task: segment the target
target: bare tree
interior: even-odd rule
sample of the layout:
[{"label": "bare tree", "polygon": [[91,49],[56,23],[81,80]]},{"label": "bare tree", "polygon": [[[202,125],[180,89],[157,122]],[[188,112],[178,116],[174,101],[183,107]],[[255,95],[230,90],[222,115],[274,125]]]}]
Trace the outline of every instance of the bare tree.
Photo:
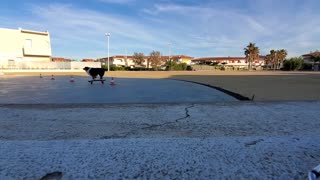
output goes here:
[{"label": "bare tree", "polygon": [[161,65],[162,61],[162,59],[160,55],[160,52],[158,51],[152,51],[150,54],[149,58],[149,62],[150,62],[152,67],[156,69],[158,69],[159,65]]},{"label": "bare tree", "polygon": [[136,65],[140,66],[144,66],[143,65],[145,57],[143,53],[139,53],[135,52],[133,56],[133,61]]}]

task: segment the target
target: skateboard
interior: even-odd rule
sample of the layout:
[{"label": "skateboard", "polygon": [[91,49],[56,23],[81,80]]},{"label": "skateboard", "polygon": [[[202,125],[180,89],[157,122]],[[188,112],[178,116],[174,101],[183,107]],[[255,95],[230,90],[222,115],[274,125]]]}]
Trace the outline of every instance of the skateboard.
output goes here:
[{"label": "skateboard", "polygon": [[100,81],[103,85],[105,80],[104,79],[102,80],[91,80],[87,81],[91,83],[92,85],[94,81]]}]

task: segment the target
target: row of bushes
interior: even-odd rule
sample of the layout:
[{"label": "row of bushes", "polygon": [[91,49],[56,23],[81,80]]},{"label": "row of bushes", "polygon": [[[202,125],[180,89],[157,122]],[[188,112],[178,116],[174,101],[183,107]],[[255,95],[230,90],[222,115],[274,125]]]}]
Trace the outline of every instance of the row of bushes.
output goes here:
[{"label": "row of bushes", "polygon": [[177,62],[173,61],[169,62],[166,62],[165,67],[166,65],[166,70],[180,71],[191,70],[192,70],[191,66],[189,66],[185,63],[182,63],[178,64]]},{"label": "row of bushes", "polygon": [[284,61],[282,70],[290,71],[303,70],[312,70],[312,65],[310,64],[305,64],[303,59],[299,57],[300,58],[296,57],[295,58],[291,58],[288,60],[286,60]]}]

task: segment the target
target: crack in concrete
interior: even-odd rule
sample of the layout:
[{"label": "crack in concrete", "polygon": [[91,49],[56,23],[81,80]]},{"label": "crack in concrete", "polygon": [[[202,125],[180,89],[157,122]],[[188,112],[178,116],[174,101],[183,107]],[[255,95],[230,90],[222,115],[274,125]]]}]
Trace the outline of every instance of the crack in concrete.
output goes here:
[{"label": "crack in concrete", "polygon": [[259,140],[255,140],[250,142],[245,143],[245,147],[249,147],[250,146],[255,145],[260,142],[265,141],[262,139],[257,139]]},{"label": "crack in concrete", "polygon": [[167,122],[160,124],[151,124],[153,125],[146,124],[149,126],[137,129],[124,133],[123,134],[123,135],[115,133],[109,136],[104,136],[99,139],[109,139],[122,138],[126,138],[130,135],[133,134],[139,130],[153,129],[154,128],[161,127],[166,125],[178,123],[180,121],[186,119],[191,116],[189,113],[189,108],[195,107],[193,103],[191,106],[185,107],[185,116],[177,119],[171,122]]},{"label": "crack in concrete", "polygon": [[189,111],[189,107],[190,108],[194,107],[194,104],[192,104],[192,105],[185,108],[185,116],[177,119],[173,122],[167,122],[160,124],[149,125],[149,126],[142,128],[140,129],[150,129],[163,126],[165,125],[177,123],[182,120],[187,118],[190,117]]}]

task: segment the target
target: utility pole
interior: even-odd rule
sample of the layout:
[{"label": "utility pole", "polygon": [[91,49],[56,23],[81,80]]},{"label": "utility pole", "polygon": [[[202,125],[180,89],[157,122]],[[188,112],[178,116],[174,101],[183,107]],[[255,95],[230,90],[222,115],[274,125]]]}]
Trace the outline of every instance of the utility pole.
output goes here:
[{"label": "utility pole", "polygon": [[125,47],[125,67],[128,67],[127,54],[127,49]]},{"label": "utility pole", "polygon": [[171,45],[173,44],[169,43],[168,42],[169,52],[169,56],[168,54],[169,60],[169,70],[170,72],[172,68],[171,67]]},{"label": "utility pole", "polygon": [[108,56],[107,59],[108,57],[107,62],[107,69],[109,73],[110,69],[109,58],[109,43],[110,33],[106,33],[105,35],[107,36],[107,52]]}]

